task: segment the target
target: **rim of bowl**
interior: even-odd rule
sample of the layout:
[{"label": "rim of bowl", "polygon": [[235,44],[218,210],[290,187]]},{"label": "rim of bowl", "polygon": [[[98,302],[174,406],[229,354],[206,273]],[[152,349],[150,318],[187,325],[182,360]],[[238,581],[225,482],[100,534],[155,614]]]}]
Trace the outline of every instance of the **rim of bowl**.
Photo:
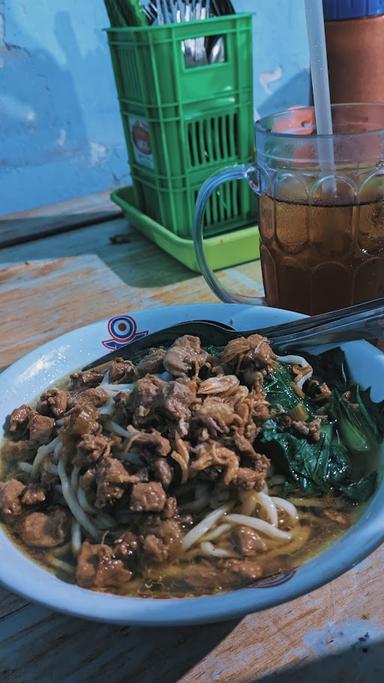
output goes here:
[{"label": "rim of bowl", "polygon": [[[1,526],[0,531],[0,545],[3,554],[9,552],[16,555],[21,564],[19,568],[3,560],[0,564],[0,582],[12,591],[52,609],[81,618],[140,626],[182,625],[212,622],[240,617],[250,613],[274,607],[313,591],[344,573],[369,556],[384,541],[384,482],[381,483],[359,520],[330,547],[299,567],[289,580],[278,585],[264,587],[256,585],[212,595],[181,598],[143,598],[95,592],[60,580],[20,550]],[[92,332],[106,320],[100,320],[63,334],[31,351],[6,369],[1,376],[1,384],[21,368],[26,367],[37,357],[59,342],[69,342],[82,331]],[[226,306],[228,311],[239,312],[252,308],[239,304],[191,304],[196,309],[208,306]],[[184,311],[188,308],[185,304],[176,306],[144,309],[130,313],[144,315],[171,309]],[[368,353],[379,359],[380,352],[366,342],[352,342],[352,344],[363,344]],[[292,311],[269,308],[268,312],[293,319]],[[294,314],[294,318],[306,317],[300,314]]]}]

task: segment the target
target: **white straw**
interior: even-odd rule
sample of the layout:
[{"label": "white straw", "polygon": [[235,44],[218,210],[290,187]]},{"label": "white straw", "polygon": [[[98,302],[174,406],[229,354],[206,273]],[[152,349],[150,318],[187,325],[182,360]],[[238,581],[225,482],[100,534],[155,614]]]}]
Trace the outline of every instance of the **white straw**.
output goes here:
[{"label": "white straw", "polygon": [[[333,135],[328,69],[326,46],[323,7],[322,0],[305,0],[305,7],[310,56],[312,82],[316,121],[317,135]],[[335,167],[333,141],[331,137],[318,140],[318,149],[322,170],[328,174],[334,174]],[[336,185],[334,178],[330,183],[330,189],[335,193]]]}]

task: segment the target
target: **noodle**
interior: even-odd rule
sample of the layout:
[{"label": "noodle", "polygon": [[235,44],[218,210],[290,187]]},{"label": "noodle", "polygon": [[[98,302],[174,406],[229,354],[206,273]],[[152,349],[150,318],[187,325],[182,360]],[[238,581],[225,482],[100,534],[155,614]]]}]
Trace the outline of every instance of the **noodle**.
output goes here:
[{"label": "noodle", "polygon": [[115,405],[113,398],[109,398],[104,405],[99,408],[99,414],[101,415],[105,415],[109,416],[113,413]]},{"label": "noodle", "polygon": [[226,533],[232,528],[232,524],[221,523],[218,527],[207,534],[204,537],[205,540],[208,541],[216,540],[218,538],[222,535]]},{"label": "noodle", "polygon": [[57,558],[50,554],[49,556],[48,554],[48,559],[51,565],[52,565],[57,569],[66,573],[72,575],[76,572],[74,566],[64,561]]},{"label": "noodle", "polygon": [[[318,385],[328,377],[318,377],[311,387],[303,386],[314,372],[305,358],[296,355],[276,356],[265,337],[235,338],[223,349],[203,347],[199,338],[187,334],[175,341],[175,349],[159,347],[155,360],[135,357],[136,366],[120,357],[93,370],[79,371],[28,406],[23,405],[10,415],[0,492],[0,515],[17,542],[34,558],[62,579],[93,590],[148,597],[204,595],[251,585],[253,579],[292,569],[343,532],[358,504],[343,497],[345,478],[333,488],[316,466],[318,449],[315,443],[325,421],[330,434],[341,434],[339,420],[333,412],[338,393],[332,389],[318,401]],[[307,497],[294,467],[296,451],[303,460],[302,473],[324,496]],[[354,411],[354,385],[341,395]],[[280,456],[277,446],[284,447],[284,457]]]},{"label": "noodle", "polygon": [[58,463],[60,455],[63,449],[63,443],[59,440],[56,444],[53,451],[53,458],[55,463]]},{"label": "noodle", "polygon": [[210,556],[218,558],[227,558],[236,556],[236,553],[228,551],[228,550],[220,548],[216,548],[211,542],[205,541],[200,544],[200,548],[204,555]]},{"label": "noodle", "polygon": [[252,515],[255,510],[257,503],[257,493],[254,491],[245,491],[240,494],[240,496],[242,503],[242,513],[246,515]]},{"label": "noodle", "polygon": [[86,513],[94,514],[96,513],[96,509],[92,506],[89,504],[85,491],[79,486],[77,490],[77,498],[80,505]]},{"label": "noodle", "polygon": [[42,469],[47,473],[58,476],[57,475],[57,466],[51,463],[47,462],[45,462]]},{"label": "noodle", "polygon": [[172,451],[171,458],[175,460],[180,466],[182,473],[181,483],[183,484],[187,481],[189,473],[189,464],[190,458],[188,449],[183,441],[176,431],[175,438],[175,442],[176,450]]},{"label": "noodle", "polygon": [[289,500],[283,499],[279,497],[271,496],[271,499],[275,505],[286,513],[290,519],[294,524],[298,521],[299,516],[296,508]]},{"label": "noodle", "polygon": [[293,354],[289,354],[285,356],[276,356],[276,358],[279,362],[284,363],[295,365],[298,365],[303,368],[311,367],[307,360],[303,357],[298,355]]},{"label": "noodle", "polygon": [[230,522],[251,527],[259,531],[272,538],[284,540],[291,540],[292,536],[290,532],[283,531],[275,527],[271,524],[260,519],[240,514],[230,514],[225,518]]},{"label": "noodle", "polygon": [[102,384],[102,388],[108,393],[115,394],[113,393],[126,392],[132,390],[134,384],[130,383],[124,384],[111,384],[106,382]]},{"label": "noodle", "polygon": [[[298,527],[291,541],[283,546],[285,555],[292,554],[299,551],[305,544],[309,539],[311,535],[312,531],[310,526],[303,527]],[[268,551],[268,558],[280,555],[282,550],[280,544],[279,546],[272,548]]]},{"label": "noodle", "polygon": [[119,424],[112,420],[109,420],[109,421],[105,423],[105,426],[108,430],[126,438],[131,438],[132,434],[128,431],[119,425]]},{"label": "noodle", "polygon": [[214,524],[228,511],[229,507],[228,505],[225,505],[215,510],[210,513],[185,535],[182,540],[182,549],[187,550],[193,545],[209,531]]},{"label": "noodle", "polygon": [[313,374],[313,370],[311,368],[308,372],[308,373],[303,374],[300,379],[296,382],[296,385],[301,389],[303,389],[303,386],[305,382],[311,378]]},{"label": "noodle", "polygon": [[172,451],[171,456],[172,459],[179,464],[182,473],[181,482],[181,483],[185,483],[185,482],[188,478],[188,472],[189,454],[188,457],[188,462],[185,457],[177,451]]},{"label": "noodle", "polygon": [[313,369],[306,359],[302,357],[297,355],[291,354],[292,355],[280,356],[276,357],[279,362],[291,364],[298,365],[304,369],[308,368],[308,372],[305,373],[299,377],[295,383],[301,390],[305,382],[312,377],[313,373]]},{"label": "noodle", "polygon": [[260,506],[265,513],[273,527],[278,527],[278,515],[277,510],[272,498],[265,493],[261,492],[257,492],[255,497]]},{"label": "noodle", "polygon": [[82,539],[81,529],[80,525],[77,521],[73,520],[71,528],[71,546],[73,555],[76,557],[80,551],[81,547]]},{"label": "noodle", "polygon": [[20,470],[29,474],[32,472],[33,468],[32,464],[23,461],[19,461],[17,465]]},{"label": "noodle", "polygon": [[58,436],[49,443],[45,445],[40,446],[37,451],[35,458],[32,465],[31,478],[36,480],[41,465],[43,461],[60,442]]},{"label": "noodle", "polygon": [[106,370],[103,375],[103,378],[101,382],[100,386],[104,386],[104,385],[109,383],[109,369],[106,369]]},{"label": "noodle", "polygon": [[72,471],[71,473],[70,484],[71,490],[73,494],[77,494],[76,493],[78,486],[78,482],[80,470],[80,467],[76,466],[74,466]]},{"label": "noodle", "polygon": [[62,459],[60,459],[58,465],[58,472],[61,482],[63,496],[72,514],[83,528],[97,541],[99,535],[97,529],[90,520],[87,515],[74,497],[70,487],[69,481],[65,471],[65,467]]}]

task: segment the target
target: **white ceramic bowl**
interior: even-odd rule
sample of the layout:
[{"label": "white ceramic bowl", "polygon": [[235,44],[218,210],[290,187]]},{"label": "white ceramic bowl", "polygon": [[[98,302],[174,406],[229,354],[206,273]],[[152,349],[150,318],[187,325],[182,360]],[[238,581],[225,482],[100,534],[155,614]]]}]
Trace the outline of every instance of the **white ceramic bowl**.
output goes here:
[{"label": "white ceramic bowl", "polygon": [[[376,548],[384,538],[384,487],[381,485],[359,521],[333,546],[297,570],[283,575],[272,581],[264,581],[255,586],[213,596],[177,599],[148,599],[116,596],[98,593],[65,583],[32,561],[18,549],[0,528],[0,581],[11,590],[52,608],[84,618],[134,625],[167,625],[201,623],[233,618],[277,605],[306,593],[333,579],[356,564]],[[62,336],[42,346],[15,363],[0,375],[0,425],[15,406],[31,401],[51,383],[102,355],[119,344],[132,340],[141,334],[154,331],[178,322],[194,319],[210,319],[228,323],[240,330],[260,327],[292,320],[302,316],[291,312],[269,308],[222,304],[196,304],[138,311],[93,324]],[[355,342],[344,345],[344,349],[355,380],[365,387],[372,386],[374,400],[384,399],[384,355],[366,342]]]}]

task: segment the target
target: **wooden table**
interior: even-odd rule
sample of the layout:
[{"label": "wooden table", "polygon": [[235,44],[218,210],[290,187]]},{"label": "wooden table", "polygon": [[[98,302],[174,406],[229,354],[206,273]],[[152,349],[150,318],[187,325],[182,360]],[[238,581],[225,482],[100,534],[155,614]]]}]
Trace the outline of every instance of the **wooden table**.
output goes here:
[{"label": "wooden table", "polygon": [[[120,682],[247,683],[258,680],[267,683],[378,683],[384,680],[384,611],[382,571],[384,552],[382,548],[354,569],[330,584],[293,602],[240,620],[211,625],[166,629],[143,629],[91,623],[55,613],[0,589],[0,683],[47,683]],[[39,344],[64,332],[100,318],[139,307],[215,300],[200,276],[195,275],[163,253],[128,226],[102,194],[75,203],[52,206],[41,211],[0,219],[0,314],[2,322],[1,367],[5,366]],[[259,263],[229,269],[224,276],[226,286],[262,292]]]}]

